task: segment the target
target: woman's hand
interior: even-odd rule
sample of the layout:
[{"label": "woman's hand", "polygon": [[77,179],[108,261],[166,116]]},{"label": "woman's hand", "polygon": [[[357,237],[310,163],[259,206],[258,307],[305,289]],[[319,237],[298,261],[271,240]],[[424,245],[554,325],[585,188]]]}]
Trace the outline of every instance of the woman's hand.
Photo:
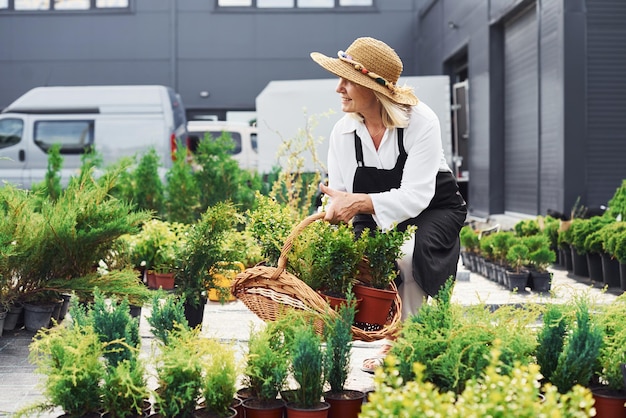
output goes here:
[{"label": "woman's hand", "polygon": [[326,213],[325,220],[334,223],[344,222],[347,223],[357,214],[374,214],[373,205],[369,195],[361,193],[350,193],[333,189],[323,184],[320,184],[320,191],[330,198],[330,203],[326,208]]}]

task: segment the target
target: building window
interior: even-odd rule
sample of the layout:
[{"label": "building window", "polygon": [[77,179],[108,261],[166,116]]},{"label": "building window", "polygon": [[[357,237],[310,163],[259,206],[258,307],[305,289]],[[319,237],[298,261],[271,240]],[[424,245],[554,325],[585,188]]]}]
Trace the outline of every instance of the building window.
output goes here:
[{"label": "building window", "polygon": [[74,11],[89,10],[97,10],[128,9],[130,6],[130,0],[0,0],[0,10],[21,11],[65,11],[70,10]]},{"label": "building window", "polygon": [[217,0],[217,4],[219,8],[227,8],[231,7],[264,9],[277,8],[317,9],[324,8],[329,9],[333,8],[362,7],[374,7],[374,0]]}]

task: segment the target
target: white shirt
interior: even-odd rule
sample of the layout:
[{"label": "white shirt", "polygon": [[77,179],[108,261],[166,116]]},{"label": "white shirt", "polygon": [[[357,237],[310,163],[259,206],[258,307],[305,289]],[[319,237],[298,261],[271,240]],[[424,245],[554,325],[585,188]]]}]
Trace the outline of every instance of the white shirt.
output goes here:
[{"label": "white shirt", "polygon": [[[400,188],[380,193],[369,194],[373,203],[375,214],[374,219],[383,230],[389,229],[395,224],[417,216],[428,206],[434,195],[436,175],[440,171],[451,171],[446,162],[441,143],[440,124],[436,115],[427,105],[420,101],[411,111],[409,125],[404,130],[404,147],[408,155],[402,177]],[[400,153],[398,146],[396,129],[387,129],[377,151],[365,125],[352,117],[346,115],[335,124],[330,136],[328,158],[328,173],[329,187],[342,191],[352,192],[354,175],[357,167],[354,139],[354,130],[362,141],[364,166],[382,169],[393,169]]]}]

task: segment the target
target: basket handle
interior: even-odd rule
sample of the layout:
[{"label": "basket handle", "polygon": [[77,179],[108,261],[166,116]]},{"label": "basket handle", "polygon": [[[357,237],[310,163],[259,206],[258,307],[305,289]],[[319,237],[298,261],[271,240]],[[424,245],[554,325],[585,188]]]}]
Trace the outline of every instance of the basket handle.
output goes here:
[{"label": "basket handle", "polygon": [[324,212],[319,212],[311,215],[305,218],[298,224],[294,227],[285,241],[278,260],[277,268],[272,276],[272,280],[278,278],[285,269],[287,262],[287,255],[291,249],[294,241],[307,226],[320,219],[323,219],[326,213]]}]

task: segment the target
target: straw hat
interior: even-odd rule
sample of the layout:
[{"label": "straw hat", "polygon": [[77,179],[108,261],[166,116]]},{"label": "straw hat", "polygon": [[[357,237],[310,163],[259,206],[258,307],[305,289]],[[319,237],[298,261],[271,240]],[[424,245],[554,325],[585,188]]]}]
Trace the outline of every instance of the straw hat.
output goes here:
[{"label": "straw hat", "polygon": [[338,58],[330,58],[316,51],[310,54],[311,58],[325,69],[340,77],[384,94],[396,103],[407,105],[414,105],[419,102],[411,87],[403,86],[397,86],[397,82],[401,74],[403,67],[402,61],[393,49],[383,42],[369,37],[363,37],[355,40],[346,51],[338,51]]}]

